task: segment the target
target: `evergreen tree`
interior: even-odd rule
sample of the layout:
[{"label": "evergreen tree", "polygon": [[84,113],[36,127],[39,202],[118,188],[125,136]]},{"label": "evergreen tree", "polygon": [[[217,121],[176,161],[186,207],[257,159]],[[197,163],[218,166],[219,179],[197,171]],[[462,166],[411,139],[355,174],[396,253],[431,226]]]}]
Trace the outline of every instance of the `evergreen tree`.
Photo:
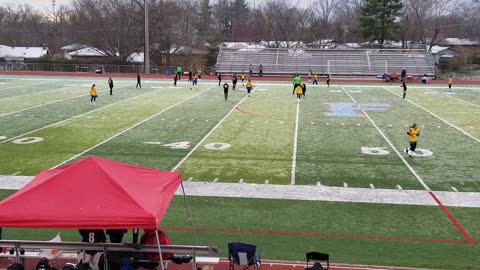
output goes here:
[{"label": "evergreen tree", "polygon": [[361,10],[360,25],[361,23],[362,32],[365,38],[373,40],[377,40],[380,44],[384,43],[385,39],[390,38],[399,31],[399,26],[396,19],[401,15],[401,9],[403,8],[403,4],[401,0],[367,0]]},{"label": "evergreen tree", "polygon": [[210,0],[200,0],[199,5],[197,17],[197,29],[201,38],[203,39],[207,39],[210,31],[211,30],[212,18],[212,7],[210,3]]}]

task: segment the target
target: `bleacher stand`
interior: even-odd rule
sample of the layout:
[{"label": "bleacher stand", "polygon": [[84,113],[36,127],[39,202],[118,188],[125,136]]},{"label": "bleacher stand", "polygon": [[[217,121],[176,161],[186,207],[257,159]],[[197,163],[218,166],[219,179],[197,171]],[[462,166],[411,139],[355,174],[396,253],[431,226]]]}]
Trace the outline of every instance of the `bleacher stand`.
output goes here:
[{"label": "bleacher stand", "polygon": [[[435,67],[433,58],[430,53],[422,49],[352,49],[346,50],[340,49],[284,48],[257,48],[253,49],[247,48],[238,49],[226,48],[221,48],[217,56],[216,71],[225,74],[239,74],[243,71],[248,72],[250,65],[257,67],[262,63],[264,75],[271,76],[291,75],[298,74],[305,75],[311,70],[313,74],[324,75],[328,74],[338,77],[373,77],[384,74],[400,73],[404,67],[408,71],[408,75],[418,78],[425,74],[430,77],[435,77]],[[258,75],[258,70],[254,70],[254,75]]]}]

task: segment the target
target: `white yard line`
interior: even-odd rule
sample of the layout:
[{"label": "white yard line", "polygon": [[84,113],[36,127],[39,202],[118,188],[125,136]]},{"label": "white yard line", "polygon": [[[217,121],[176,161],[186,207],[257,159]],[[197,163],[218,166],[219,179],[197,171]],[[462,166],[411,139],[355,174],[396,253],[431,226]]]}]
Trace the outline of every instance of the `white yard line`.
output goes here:
[{"label": "white yard line", "polygon": [[138,98],[144,95],[158,91],[160,91],[160,89],[158,90],[150,91],[137,96],[134,96],[130,98],[122,100],[116,102],[90,111],[62,120],[48,125],[19,135],[7,139],[3,141],[0,141],[0,144],[16,139],[35,132],[66,122],[76,118],[81,117],[90,113],[110,107],[119,103],[121,103],[129,100],[132,99]]},{"label": "white yard line", "polygon": [[91,147],[76,155],[58,164],[51,168],[52,169],[56,168],[82,155],[103,144],[111,140],[132,129],[146,122],[167,111],[193,98],[211,89],[212,88],[209,88],[205,90],[187,98],[170,106],[167,108],[147,118],[120,132]]},{"label": "white yard line", "polygon": [[[428,191],[432,190],[426,185],[426,184],[423,180],[416,172],[413,168],[398,151],[393,144],[379,128],[373,120],[362,107],[359,106],[362,112],[368,119],[381,135],[390,146],[394,152],[395,152],[410,171],[417,179],[422,186]],[[356,100],[342,87],[343,90],[350,98],[355,104],[358,104]]]},{"label": "white yard line", "polygon": [[[458,127],[444,119],[436,114],[417,104],[413,102],[408,99],[404,99],[408,102],[425,111],[442,121],[448,125],[456,129],[465,135],[469,137],[478,142],[480,142],[480,139],[477,138]],[[395,95],[399,97],[402,97],[389,89],[385,87],[384,88],[384,89]]]},{"label": "white yard line", "polygon": [[177,170],[193,153],[212,133],[216,130],[231,113],[249,96],[245,96],[242,100],[235,105],[215,126],[215,127],[212,128],[192,150],[171,170],[172,172]]},{"label": "white yard line", "polygon": [[429,89],[435,91],[433,92],[439,93],[444,96],[446,96],[450,98],[455,99],[462,102],[478,108],[480,108],[480,105],[475,104],[464,100],[447,94],[446,93],[435,90],[433,88]]},{"label": "white yard line", "polygon": [[[368,188],[354,188],[332,187],[317,185],[291,185],[263,184],[208,182],[185,181],[183,184],[189,196],[202,196],[236,198],[254,198],[292,200],[313,201],[349,202],[406,205],[438,206],[429,193],[423,190],[374,189]],[[437,191],[435,193],[445,206],[480,208],[480,192],[472,192]],[[0,189],[8,189],[17,190],[22,188],[31,181],[34,177],[28,176],[0,176]],[[177,191],[177,195],[182,194],[181,186]]]},{"label": "white yard line", "polygon": [[296,180],[295,175],[296,177],[296,161],[297,151],[298,135],[299,115],[300,107],[300,103],[297,103],[296,114],[296,121],[294,135],[293,155],[292,160],[291,179],[291,185],[295,185]]}]

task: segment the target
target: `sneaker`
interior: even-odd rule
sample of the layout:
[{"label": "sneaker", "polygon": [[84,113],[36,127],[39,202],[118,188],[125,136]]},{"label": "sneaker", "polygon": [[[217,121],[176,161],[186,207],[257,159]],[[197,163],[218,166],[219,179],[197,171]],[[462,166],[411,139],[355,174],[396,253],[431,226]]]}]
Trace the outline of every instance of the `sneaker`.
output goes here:
[{"label": "sneaker", "polygon": [[408,155],[408,146],[405,150],[405,151]]}]

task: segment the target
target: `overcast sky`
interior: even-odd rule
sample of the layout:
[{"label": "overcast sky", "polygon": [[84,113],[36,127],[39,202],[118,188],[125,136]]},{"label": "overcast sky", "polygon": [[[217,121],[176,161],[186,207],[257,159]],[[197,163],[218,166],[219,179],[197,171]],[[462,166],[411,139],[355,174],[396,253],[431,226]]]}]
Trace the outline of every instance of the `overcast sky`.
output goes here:
[{"label": "overcast sky", "polygon": [[[29,3],[27,4],[31,5],[36,8],[43,9],[41,10],[51,9],[52,5],[52,1],[50,0],[0,0],[0,6],[4,7],[10,5],[15,5]],[[310,3],[315,1],[313,0],[298,0],[299,1],[301,6],[306,7]],[[57,6],[59,5],[68,4],[72,2],[72,0],[56,0]],[[251,4],[251,6],[253,6],[253,2],[255,1],[257,5],[260,3],[264,2],[265,0],[248,0]],[[287,0],[292,2],[292,4],[297,1],[297,0]],[[213,3],[214,0],[212,0]]]}]

